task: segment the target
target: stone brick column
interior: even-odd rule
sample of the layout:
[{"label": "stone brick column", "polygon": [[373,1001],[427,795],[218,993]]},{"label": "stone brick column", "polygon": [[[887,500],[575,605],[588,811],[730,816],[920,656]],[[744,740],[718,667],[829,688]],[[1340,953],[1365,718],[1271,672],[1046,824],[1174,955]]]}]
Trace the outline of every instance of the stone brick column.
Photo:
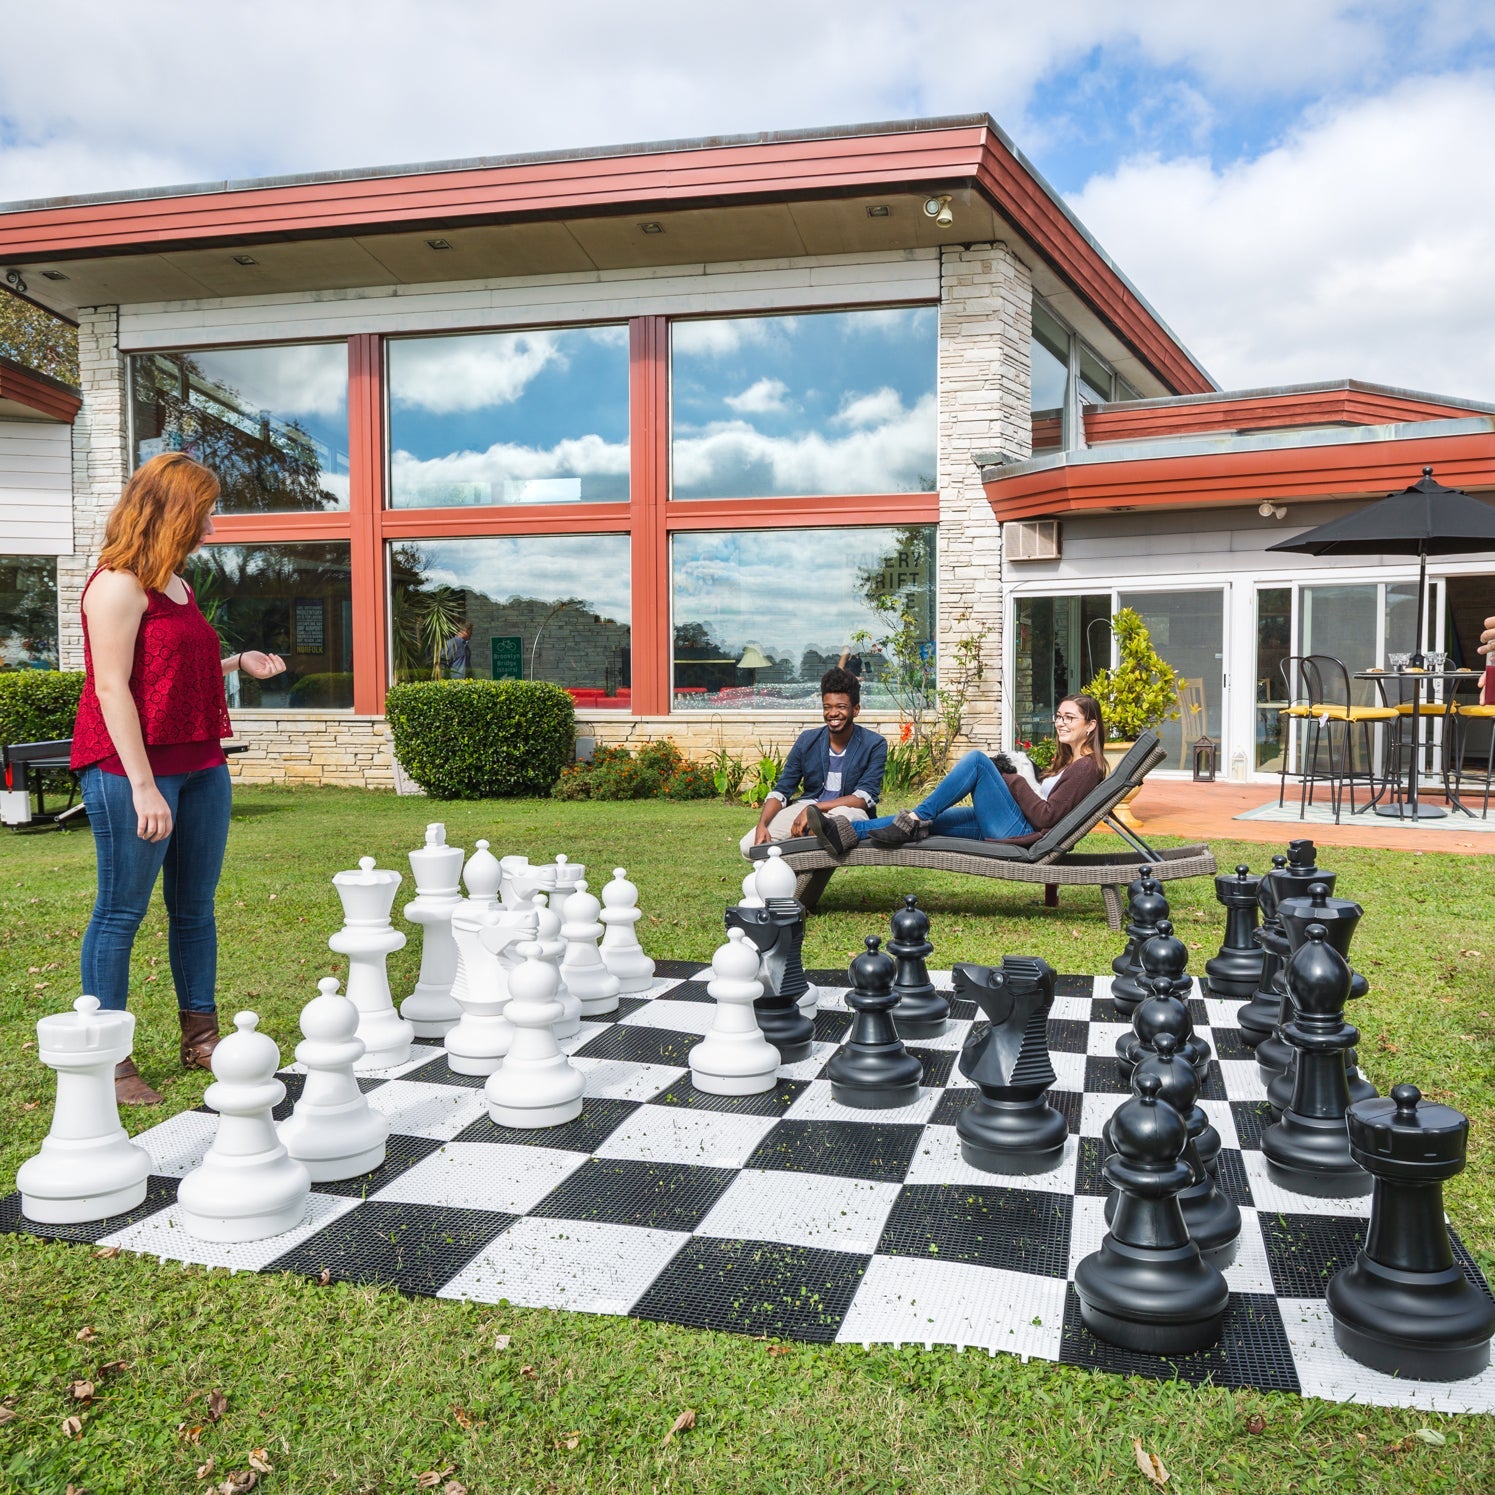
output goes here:
[{"label": "stone brick column", "polygon": [[126,390],[124,364],[117,347],[118,307],[108,306],[82,309],[78,329],[79,371],[83,402],[72,428],[72,469],[74,554],[58,559],[58,591],[60,664],[64,670],[83,669],[83,648],[79,607],[82,590],[103,542],[104,523],[128,476]]},{"label": "stone brick column", "polygon": [[1003,699],[1002,646],[1001,525],[995,520],[972,459],[975,452],[1001,451],[1018,460],[1031,454],[1030,396],[1031,278],[1027,267],[1002,243],[942,249],[938,363],[940,528],[938,545],[939,645],[942,684],[959,638],[982,634],[984,676],[966,712],[966,734],[979,745],[995,747],[1000,729]]}]

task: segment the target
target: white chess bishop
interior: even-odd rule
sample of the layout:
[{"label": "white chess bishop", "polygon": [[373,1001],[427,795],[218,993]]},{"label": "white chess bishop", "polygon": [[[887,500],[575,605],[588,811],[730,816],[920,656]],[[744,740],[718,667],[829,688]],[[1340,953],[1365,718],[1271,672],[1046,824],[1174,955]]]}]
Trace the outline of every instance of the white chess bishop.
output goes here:
[{"label": "white chess bishop", "polygon": [[656,963],[643,952],[635,926],[642,915],[638,907],[638,889],[627,877],[625,868],[614,868],[613,880],[604,885],[601,897],[604,906],[600,916],[605,928],[600,947],[601,956],[608,970],[618,978],[621,992],[645,990],[652,982]]},{"label": "white chess bishop", "polygon": [[347,997],[359,1011],[357,1034],[366,1051],[355,1067],[361,1074],[407,1063],[415,1034],[411,1024],[400,1017],[393,1004],[386,964],[388,954],[405,946],[406,936],[391,925],[390,914],[401,876],[397,871],[376,869],[373,857],[362,857],[357,871],[338,872],[332,879],[344,907],[345,925],[327,941],[331,949],[349,957]]},{"label": "white chess bishop", "polygon": [[267,1035],[257,1032],[258,1015],[248,1011],[235,1015],[236,1031],[220,1041],[210,1061],[215,1079],[205,1092],[204,1103],[220,1114],[215,1136],[201,1164],[180,1182],[177,1200],[185,1230],[199,1239],[228,1243],[246,1243],[281,1234],[298,1226],[305,1218],[311,1181],[307,1168],[291,1156],[277,1133],[270,1111],[285,1097],[285,1085],[274,1077],[281,1061],[277,1046]]},{"label": "white chess bishop", "polygon": [[52,1127],[39,1152],[22,1164],[17,1177],[24,1217],[43,1224],[71,1224],[99,1220],[131,1210],[145,1199],[150,1169],[149,1154],[130,1141],[119,1120],[113,1080],[114,1067],[131,1054],[135,1025],[133,1013],[101,1010],[97,997],[86,995],[75,1000],[72,1012],[47,1015],[37,1022],[38,1059],[58,1074]]},{"label": "white chess bishop", "polygon": [[757,1094],[774,1088],[780,1063],[779,1051],[764,1038],[758,1025],[753,1002],[764,993],[758,975],[760,954],[741,929],[733,928],[728,939],[714,954],[708,993],[717,1003],[713,1024],[703,1039],[690,1050],[688,1060],[695,1088],[706,1093],[726,1095]]},{"label": "white chess bishop", "polygon": [[467,965],[473,951],[476,933],[485,921],[483,916],[497,910],[499,904],[497,895],[502,876],[501,863],[491,854],[487,840],[479,840],[463,871],[463,879],[468,894],[451,914],[451,925],[456,955],[456,964],[451,993],[461,1011],[465,998],[468,980]]},{"label": "white chess bishop", "polygon": [[619,980],[606,968],[596,944],[604,929],[599,919],[601,903],[588,892],[588,883],[583,879],[576,882],[574,891],[561,907],[564,918],[560,931],[566,943],[561,966],[561,976],[566,988],[580,1001],[580,1015],[585,1018],[605,1015],[619,1009]]},{"label": "white chess bishop", "polygon": [[467,955],[468,978],[462,1000],[462,1018],[446,1035],[444,1041],[449,1066],[455,1073],[488,1076],[495,1072],[511,1045],[514,1031],[505,1014],[510,999],[509,976],[518,963],[514,946],[535,937],[535,917],[530,911],[497,908],[480,912]]},{"label": "white chess bishop", "polygon": [[541,958],[541,946],[532,940],[516,947],[523,963],[510,976],[511,999],[506,1013],[515,1030],[513,1042],[499,1069],[490,1076],[483,1090],[491,1118],[499,1126],[534,1129],[563,1124],[581,1115],[585,1080],[558,1045],[553,1026],[561,1012],[555,997],[558,981],[556,969]]},{"label": "white chess bishop", "polygon": [[[753,875],[758,906],[763,906],[771,899],[795,899],[797,895],[797,875],[783,859],[782,849],[772,845]],[[818,1009],[819,989],[811,982],[796,1004],[801,1013],[813,1018]]]},{"label": "white chess bishop", "polygon": [[561,933],[562,920],[549,905],[548,895],[539,892],[536,896],[537,931],[535,938],[540,947],[542,960],[553,967],[557,976],[556,999],[561,1005],[561,1014],[554,1025],[556,1037],[560,1039],[571,1037],[580,1032],[582,1008],[581,1000],[567,988],[561,965],[566,943]]},{"label": "white chess bishop", "polygon": [[404,907],[404,918],[422,927],[421,965],[415,990],[400,1005],[400,1015],[411,1023],[417,1038],[440,1038],[460,1018],[460,1008],[451,992],[456,970],[456,948],[451,927],[452,913],[463,903],[459,880],[463,864],[463,848],[446,845],[446,826],[440,822],[427,825],[424,846],[408,854],[417,892],[416,898]]},{"label": "white chess bishop", "polygon": [[378,1168],[384,1162],[390,1125],[386,1117],[372,1108],[359,1088],[353,1069],[364,1048],[356,1033],[358,1012],[347,999],[338,994],[338,979],[326,976],[318,982],[319,994],[301,1010],[300,1025],[304,1038],[294,1052],[306,1071],[303,1091],[290,1117],[279,1125],[279,1137],[290,1155],[305,1165],[312,1182],[331,1182],[357,1177]]}]

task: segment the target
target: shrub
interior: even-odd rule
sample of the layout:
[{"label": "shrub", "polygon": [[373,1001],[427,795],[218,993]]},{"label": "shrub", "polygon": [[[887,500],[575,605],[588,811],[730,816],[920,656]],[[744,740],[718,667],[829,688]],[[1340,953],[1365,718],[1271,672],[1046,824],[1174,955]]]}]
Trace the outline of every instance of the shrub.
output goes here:
[{"label": "shrub", "polygon": [[561,775],[552,793],[555,798],[566,800],[631,800],[662,797],[679,800],[713,797],[716,791],[712,775],[706,767],[688,762],[671,739],[658,739],[643,746],[635,756],[622,746],[599,746],[590,763],[570,765]]},{"label": "shrub", "polygon": [[397,756],[409,775],[435,798],[468,799],[550,794],[574,750],[574,708],[570,695],[557,685],[534,681],[445,680],[396,684],[388,693],[386,708]]},{"label": "shrub", "polygon": [[1178,673],[1157,654],[1144,621],[1134,609],[1123,608],[1111,617],[1111,627],[1119,645],[1119,663],[1115,669],[1101,668],[1083,689],[1100,704],[1107,741],[1115,743],[1135,741],[1143,732],[1181,715],[1177,701]]},{"label": "shrub", "polygon": [[82,672],[17,670],[0,672],[0,743],[8,744],[71,738],[84,677]]},{"label": "shrub", "polygon": [[664,796],[671,800],[682,801],[703,799],[715,797],[716,791],[713,773],[705,766],[693,763],[684,763],[664,784]]}]

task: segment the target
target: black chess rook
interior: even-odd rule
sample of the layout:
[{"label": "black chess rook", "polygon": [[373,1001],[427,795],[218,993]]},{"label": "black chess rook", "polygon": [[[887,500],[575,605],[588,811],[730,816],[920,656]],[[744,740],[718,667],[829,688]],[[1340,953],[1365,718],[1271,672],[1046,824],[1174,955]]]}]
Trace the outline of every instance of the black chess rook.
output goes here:
[{"label": "black chess rook", "polygon": [[1259,900],[1261,878],[1251,876],[1249,865],[1239,864],[1232,875],[1222,874],[1214,879],[1216,900],[1226,909],[1226,927],[1221,949],[1205,965],[1205,983],[1212,997],[1248,1000],[1257,989],[1262,973],[1263,951],[1256,939],[1260,909]]}]

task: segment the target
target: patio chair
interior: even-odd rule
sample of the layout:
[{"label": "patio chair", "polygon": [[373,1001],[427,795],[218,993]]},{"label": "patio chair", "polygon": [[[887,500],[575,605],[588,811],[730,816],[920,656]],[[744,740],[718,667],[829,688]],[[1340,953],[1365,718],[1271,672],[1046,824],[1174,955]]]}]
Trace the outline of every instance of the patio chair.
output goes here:
[{"label": "patio chair", "polygon": [[[1399,723],[1401,714],[1396,707],[1358,705],[1353,702],[1349,673],[1343,662],[1332,656],[1313,654],[1304,658],[1313,722],[1310,735],[1321,737],[1327,746],[1335,819],[1339,825],[1344,795],[1347,789],[1352,816],[1357,813],[1354,786],[1357,781],[1367,783],[1371,796],[1365,808],[1375,804],[1385,791],[1385,778],[1378,782],[1375,771],[1373,727],[1378,723]],[[1359,727],[1365,765],[1363,773],[1355,768],[1355,729]]]},{"label": "patio chair", "polygon": [[[1472,815],[1464,801],[1464,787],[1466,782],[1483,789],[1481,819],[1487,819],[1492,788],[1495,784],[1495,705],[1477,704],[1457,707],[1451,714],[1451,728],[1444,758],[1445,786],[1452,801]],[[1483,767],[1478,769],[1469,767],[1469,752],[1471,729],[1482,725],[1487,729],[1482,734],[1484,749]]]},{"label": "patio chair", "polygon": [[1279,668],[1282,674],[1288,705],[1279,711],[1282,760],[1279,775],[1279,808],[1283,807],[1285,799],[1285,785],[1289,764],[1296,750],[1297,772],[1301,777],[1305,761],[1304,754],[1309,724],[1312,718],[1311,695],[1303,669],[1303,657],[1290,655],[1280,661]]}]

